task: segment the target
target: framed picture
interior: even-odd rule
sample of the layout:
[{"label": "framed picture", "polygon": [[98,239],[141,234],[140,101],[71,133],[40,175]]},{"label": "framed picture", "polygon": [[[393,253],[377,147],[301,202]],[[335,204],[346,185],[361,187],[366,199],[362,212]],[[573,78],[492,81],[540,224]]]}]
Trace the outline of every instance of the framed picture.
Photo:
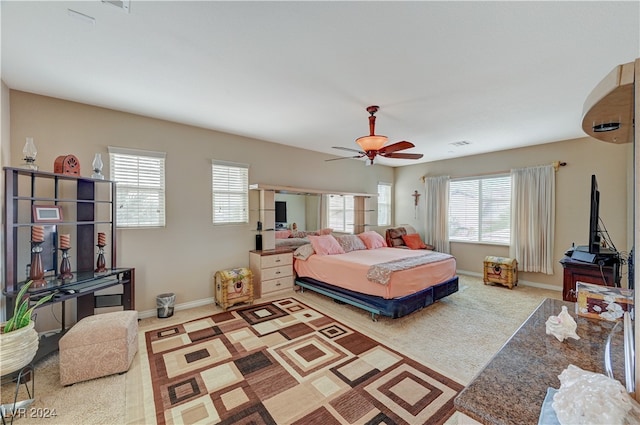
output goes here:
[{"label": "framed picture", "polygon": [[32,205],[33,215],[33,223],[55,223],[62,222],[63,219],[62,214],[62,210],[60,206],[52,205]]}]

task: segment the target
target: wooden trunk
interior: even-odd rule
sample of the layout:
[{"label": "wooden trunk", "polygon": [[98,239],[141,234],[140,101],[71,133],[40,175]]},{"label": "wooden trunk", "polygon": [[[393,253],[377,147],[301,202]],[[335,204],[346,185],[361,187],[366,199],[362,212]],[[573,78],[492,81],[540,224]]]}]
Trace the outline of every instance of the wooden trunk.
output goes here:
[{"label": "wooden trunk", "polygon": [[508,257],[486,256],[484,262],[484,279],[483,277],[484,284],[495,283],[509,287],[511,290],[517,283],[518,279],[517,260]]},{"label": "wooden trunk", "polygon": [[247,268],[233,268],[235,269],[224,270],[216,272],[214,278],[216,304],[220,306],[226,311],[229,307],[238,303],[248,302],[250,305],[254,300],[253,287],[253,276],[251,270]]}]

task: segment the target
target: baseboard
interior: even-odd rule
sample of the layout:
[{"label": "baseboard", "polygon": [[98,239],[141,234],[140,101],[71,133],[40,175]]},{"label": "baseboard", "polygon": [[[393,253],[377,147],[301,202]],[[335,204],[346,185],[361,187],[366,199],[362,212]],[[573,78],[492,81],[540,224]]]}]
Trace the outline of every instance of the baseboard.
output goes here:
[{"label": "baseboard", "polygon": [[[207,298],[183,303],[176,304],[174,307],[174,310],[185,310],[197,307],[208,305],[215,304],[215,299],[212,297]],[[139,311],[138,314],[139,319],[149,318],[157,316],[157,312],[156,308],[151,310]]]},{"label": "baseboard", "polygon": [[[215,304],[215,300],[212,296],[204,299],[196,300],[189,302],[177,304],[174,306],[174,310],[184,310],[207,305]],[[562,292],[562,288],[556,286],[534,282],[519,280],[517,284],[521,285],[528,286],[555,291]],[[151,310],[139,311],[139,319],[154,317],[158,314],[156,308]],[[461,270],[457,270],[457,273],[463,275],[467,275],[475,277],[483,278],[483,274],[479,273]]]},{"label": "baseboard", "polygon": [[[535,287],[540,289],[544,289],[553,291],[562,292],[563,287],[559,286],[551,285],[542,283],[522,280],[519,279],[517,283],[519,285]],[[474,272],[457,269],[456,272],[460,275],[466,275],[476,277],[483,279],[484,277],[483,273]]]}]

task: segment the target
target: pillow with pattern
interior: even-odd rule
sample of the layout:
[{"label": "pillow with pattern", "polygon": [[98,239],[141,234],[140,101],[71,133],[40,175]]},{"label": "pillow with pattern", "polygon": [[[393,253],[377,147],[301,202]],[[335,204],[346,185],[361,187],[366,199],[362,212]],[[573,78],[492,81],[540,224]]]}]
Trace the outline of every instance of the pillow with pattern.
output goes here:
[{"label": "pillow with pattern", "polygon": [[293,255],[295,259],[299,259],[304,261],[308,259],[309,257],[315,253],[315,252],[311,244],[304,244],[306,245],[302,245],[295,250]]},{"label": "pillow with pattern", "polygon": [[338,242],[345,252],[349,252],[359,250],[366,250],[367,248],[363,241],[356,235],[342,235],[335,238]]}]

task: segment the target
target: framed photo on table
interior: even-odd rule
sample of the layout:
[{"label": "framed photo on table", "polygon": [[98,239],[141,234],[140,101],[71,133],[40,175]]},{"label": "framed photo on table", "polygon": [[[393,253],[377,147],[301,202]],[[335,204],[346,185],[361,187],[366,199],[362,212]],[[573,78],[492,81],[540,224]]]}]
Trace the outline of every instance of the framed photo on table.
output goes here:
[{"label": "framed photo on table", "polygon": [[32,221],[35,223],[58,223],[63,221],[62,208],[56,205],[32,205]]}]

